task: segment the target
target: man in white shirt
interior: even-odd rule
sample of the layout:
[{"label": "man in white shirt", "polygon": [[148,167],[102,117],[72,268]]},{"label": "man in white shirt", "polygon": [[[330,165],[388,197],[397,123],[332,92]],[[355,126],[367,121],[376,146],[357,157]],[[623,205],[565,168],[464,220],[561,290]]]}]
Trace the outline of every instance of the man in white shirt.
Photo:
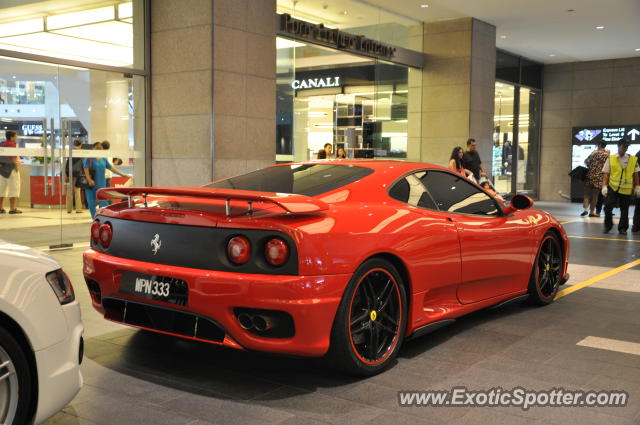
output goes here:
[{"label": "man in white shirt", "polygon": [[610,155],[604,164],[602,170],[603,176],[602,185],[602,193],[605,198],[605,210],[604,233],[608,233],[613,226],[612,213],[614,207],[617,203],[620,208],[621,215],[618,225],[618,230],[620,234],[626,234],[628,227],[628,212],[632,193],[635,193],[636,197],[640,196],[640,184],[639,180],[640,167],[638,164],[638,157],[628,155],[626,152],[629,146],[629,141],[623,138],[618,143],[618,153]]}]

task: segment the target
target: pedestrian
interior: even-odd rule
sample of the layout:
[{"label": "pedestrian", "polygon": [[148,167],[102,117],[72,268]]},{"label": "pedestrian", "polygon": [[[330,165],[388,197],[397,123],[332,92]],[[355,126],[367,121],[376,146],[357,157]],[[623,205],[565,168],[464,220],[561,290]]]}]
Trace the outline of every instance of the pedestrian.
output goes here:
[{"label": "pedestrian", "polygon": [[[640,231],[640,192],[639,194],[636,186],[635,196],[636,198],[635,203],[634,214],[633,219],[632,232],[636,233]],[[636,153],[637,163],[640,164],[640,150]],[[639,182],[640,184],[640,174],[636,173]]]},{"label": "pedestrian", "polygon": [[605,212],[604,229],[604,233],[608,233],[612,229],[613,225],[612,212],[617,202],[620,209],[620,217],[618,225],[618,230],[620,234],[626,234],[628,227],[628,212],[632,191],[636,196],[640,196],[640,184],[638,180],[638,173],[640,173],[640,168],[638,164],[638,157],[630,155],[626,153],[630,143],[627,139],[623,138],[618,143],[618,153],[610,155],[603,167],[603,179],[601,192],[605,198],[604,205]]},{"label": "pedestrian", "polygon": [[[18,167],[21,162],[20,156],[2,156],[0,159],[0,214],[6,213],[4,206],[4,198],[9,197],[9,214],[19,214],[23,212],[17,209],[17,201],[20,195],[20,175]],[[17,133],[9,129],[6,133],[6,140],[0,143],[0,147],[9,148],[17,148]]]},{"label": "pedestrian", "polygon": [[599,217],[599,212],[596,212],[598,201],[598,195],[600,194],[602,186],[602,169],[608,157],[608,152],[605,150],[606,146],[606,142],[600,142],[597,150],[593,151],[585,160],[584,162],[588,169],[584,183],[583,211],[580,216]]},{"label": "pedestrian", "polygon": [[[66,201],[67,213],[71,213],[75,204],[75,213],[83,213],[83,206],[81,192],[81,188],[77,186],[77,179],[83,175],[83,162],[82,158],[72,158],[72,162],[71,179],[69,179],[69,169],[68,158],[65,164],[64,173],[66,182],[70,184],[70,190],[67,194]],[[75,149],[81,149],[82,145],[82,139],[75,139],[73,143]]]},{"label": "pedestrian", "polygon": [[[113,173],[109,170],[105,170],[106,187],[112,187],[111,182]],[[102,148],[104,150],[109,150],[110,148],[110,142],[106,140],[105,140],[101,142]],[[107,161],[112,164],[114,163],[112,157],[106,157]]]},{"label": "pedestrian", "polygon": [[462,160],[464,153],[463,147],[457,146],[453,150],[450,157],[449,168],[453,171],[463,176],[471,178],[474,175],[471,171],[463,167]]},{"label": "pedestrian", "polygon": [[345,149],[343,147],[339,147],[337,150],[336,157],[338,159],[346,159],[347,157]]},{"label": "pedestrian", "polygon": [[[92,218],[95,218],[96,208],[96,193],[98,189],[106,187],[105,170],[109,170],[123,177],[130,177],[111,165],[111,163],[105,158],[85,158],[83,161],[83,171],[90,188],[85,189],[85,196]],[[96,150],[103,150],[101,142],[97,142],[92,146]],[[109,201],[100,201],[98,206],[103,207],[108,205]]]},{"label": "pedestrian", "polygon": [[324,148],[324,149],[326,153],[326,159],[330,159],[332,156],[332,149],[333,147],[331,143],[325,143]]},{"label": "pedestrian", "polygon": [[464,154],[462,160],[462,166],[466,169],[471,171],[476,181],[479,182],[481,177],[486,177],[486,173],[479,155],[477,151],[477,141],[473,138],[469,138],[467,141],[467,150]]}]

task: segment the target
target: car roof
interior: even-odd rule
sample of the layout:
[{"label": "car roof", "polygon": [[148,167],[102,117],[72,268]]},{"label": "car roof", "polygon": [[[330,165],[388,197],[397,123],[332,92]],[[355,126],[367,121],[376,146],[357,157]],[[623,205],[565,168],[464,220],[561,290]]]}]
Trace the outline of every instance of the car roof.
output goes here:
[{"label": "car roof", "polygon": [[318,164],[335,165],[358,166],[371,168],[375,171],[382,170],[387,170],[391,168],[395,168],[402,174],[414,170],[425,168],[443,169],[447,170],[448,168],[435,164],[429,163],[410,161],[383,159],[330,159],[326,160],[315,160],[295,162],[286,163],[275,165],[280,166],[304,164]]},{"label": "car roof", "polygon": [[[402,176],[416,170],[427,169],[450,170],[439,165],[419,162],[397,160],[377,159],[332,159],[328,160],[316,160],[286,163],[274,165],[275,167],[282,166],[288,166],[312,164],[366,167],[373,170],[374,172],[364,177],[362,181],[354,182],[346,186],[357,185],[362,189],[352,193],[351,200],[370,201],[376,200],[385,201],[387,197],[378,197],[386,193],[391,184]],[[327,196],[323,193],[316,196],[322,200]],[[338,188],[327,193],[343,190]]]}]

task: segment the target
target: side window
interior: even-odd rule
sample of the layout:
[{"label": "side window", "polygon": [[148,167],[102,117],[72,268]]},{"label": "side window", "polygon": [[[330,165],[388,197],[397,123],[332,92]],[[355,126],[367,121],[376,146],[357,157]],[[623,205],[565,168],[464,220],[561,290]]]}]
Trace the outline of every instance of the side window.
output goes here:
[{"label": "side window", "polygon": [[424,185],[432,195],[438,207],[442,211],[470,214],[483,215],[498,215],[498,208],[496,202],[485,193],[471,184],[463,177],[440,171],[429,171],[422,179]]},{"label": "side window", "polygon": [[422,179],[427,173],[423,171],[421,171],[407,176],[399,181],[390,189],[389,194],[391,197],[401,202],[414,206],[431,209],[438,209],[435,203],[425,188]]}]

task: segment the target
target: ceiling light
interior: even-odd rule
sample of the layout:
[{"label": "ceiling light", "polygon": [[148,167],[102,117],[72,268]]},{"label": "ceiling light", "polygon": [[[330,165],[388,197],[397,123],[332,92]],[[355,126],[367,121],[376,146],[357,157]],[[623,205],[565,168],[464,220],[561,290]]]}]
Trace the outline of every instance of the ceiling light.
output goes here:
[{"label": "ceiling light", "polygon": [[430,6],[427,4],[421,4],[420,7],[423,8],[427,8]]},{"label": "ceiling light", "polygon": [[51,32],[72,37],[100,42],[107,42],[111,44],[133,48],[133,26],[127,23],[116,21],[105,22],[68,28],[53,30]]},{"label": "ceiling light", "polygon": [[124,3],[118,4],[118,18],[121,19],[128,18],[132,18],[133,16],[133,11],[132,2],[128,2],[130,3]]},{"label": "ceiling light", "polygon": [[36,32],[44,31],[44,24],[43,19],[39,18],[37,19],[32,19],[9,23],[0,24],[0,37],[25,34]]},{"label": "ceiling light", "polygon": [[4,49],[22,52],[56,57],[66,59],[118,66],[127,66],[133,64],[133,52],[131,48],[114,44],[98,43],[94,41],[70,37],[53,33],[37,33],[33,34],[0,39],[0,49]]},{"label": "ceiling light", "polygon": [[347,15],[349,13],[345,10],[344,9],[341,13],[344,15]]},{"label": "ceiling light", "polygon": [[108,6],[99,8],[69,13],[54,15],[47,17],[47,28],[50,30],[95,23],[112,20],[115,20],[115,10],[113,6]]},{"label": "ceiling light", "polygon": [[640,48],[636,48],[635,50],[636,52],[640,52]]},{"label": "ceiling light", "polygon": [[549,54],[550,57],[555,57],[556,55],[552,53],[553,54]]},{"label": "ceiling light", "polygon": [[606,27],[602,26],[597,26],[596,29],[598,30],[602,30]]},{"label": "ceiling light", "polygon": [[500,37],[501,39],[505,39],[508,37],[505,35],[501,35]]},{"label": "ceiling light", "polygon": [[299,47],[306,46],[304,45],[306,44],[295,41],[279,37],[277,37],[276,40],[276,48],[279,49],[290,48],[295,47]]}]

